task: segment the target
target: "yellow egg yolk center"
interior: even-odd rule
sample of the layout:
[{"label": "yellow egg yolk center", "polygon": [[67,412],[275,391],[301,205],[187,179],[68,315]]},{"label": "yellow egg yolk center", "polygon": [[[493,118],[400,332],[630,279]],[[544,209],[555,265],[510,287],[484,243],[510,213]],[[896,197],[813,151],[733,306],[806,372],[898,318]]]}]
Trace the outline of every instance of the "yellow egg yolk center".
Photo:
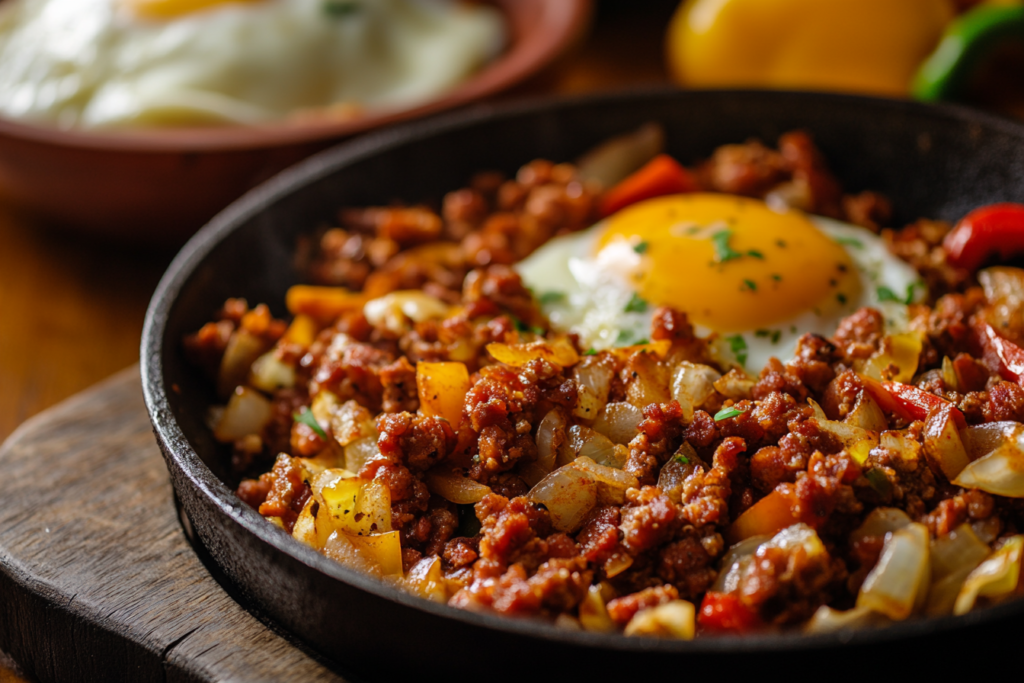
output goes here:
[{"label": "yellow egg yolk center", "polygon": [[630,206],[611,217],[597,245],[598,251],[627,241],[640,256],[640,265],[628,275],[637,294],[651,304],[671,306],[687,313],[691,321],[719,332],[733,332],[755,329],[786,321],[809,312],[824,316],[860,295],[860,281],[853,263],[844,249],[818,230],[806,215],[796,210],[775,211],[759,200],[719,194],[688,194],[657,198]]},{"label": "yellow egg yolk center", "polygon": [[157,19],[168,19],[211,8],[223,4],[240,3],[251,4],[262,0],[122,0],[125,6],[138,16]]}]

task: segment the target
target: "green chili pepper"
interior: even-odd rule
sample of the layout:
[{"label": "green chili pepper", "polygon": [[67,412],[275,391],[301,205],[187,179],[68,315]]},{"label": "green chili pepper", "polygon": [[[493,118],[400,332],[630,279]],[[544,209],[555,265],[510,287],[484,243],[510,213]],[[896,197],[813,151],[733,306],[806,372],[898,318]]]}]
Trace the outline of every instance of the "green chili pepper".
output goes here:
[{"label": "green chili pepper", "polygon": [[954,100],[963,96],[967,86],[979,68],[997,49],[1010,42],[1024,42],[1024,6],[996,6],[983,4],[972,9],[951,22],[938,46],[920,67],[914,79],[911,89],[913,97],[925,101]]}]

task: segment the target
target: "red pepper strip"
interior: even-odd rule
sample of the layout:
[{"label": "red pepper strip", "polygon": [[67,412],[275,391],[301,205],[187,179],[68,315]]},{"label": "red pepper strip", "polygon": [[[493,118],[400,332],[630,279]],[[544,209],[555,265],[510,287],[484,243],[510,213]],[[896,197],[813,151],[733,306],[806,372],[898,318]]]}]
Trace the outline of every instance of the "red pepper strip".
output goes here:
[{"label": "red pepper strip", "polygon": [[980,348],[980,352],[987,365],[997,368],[1000,376],[1004,379],[1024,386],[1024,349],[998,335],[995,329],[986,323],[979,322],[974,325],[975,339]]},{"label": "red pepper strip", "polygon": [[658,196],[690,192],[700,189],[694,175],[669,155],[662,154],[655,157],[645,165],[618,183],[605,194],[600,206],[602,216],[607,216],[635,203]]},{"label": "red pepper strip", "polygon": [[953,230],[946,235],[943,245],[947,254],[947,260],[952,266],[971,270],[975,270],[984,264],[986,260],[997,254],[1003,261],[1024,251],[1024,205],[1013,203],[999,203],[975,209],[962,218]]},{"label": "red pepper strip", "polygon": [[758,615],[733,594],[711,591],[706,593],[702,603],[698,619],[699,624],[705,629],[712,631],[740,634],[747,633],[757,628],[762,622]]},{"label": "red pepper strip", "polygon": [[[884,411],[894,413],[909,421],[926,419],[931,411],[950,405],[949,401],[911,385],[890,381],[882,382],[866,377],[860,377],[866,388]],[[965,428],[966,422],[962,413],[957,407],[951,407],[951,413],[958,427]]]}]

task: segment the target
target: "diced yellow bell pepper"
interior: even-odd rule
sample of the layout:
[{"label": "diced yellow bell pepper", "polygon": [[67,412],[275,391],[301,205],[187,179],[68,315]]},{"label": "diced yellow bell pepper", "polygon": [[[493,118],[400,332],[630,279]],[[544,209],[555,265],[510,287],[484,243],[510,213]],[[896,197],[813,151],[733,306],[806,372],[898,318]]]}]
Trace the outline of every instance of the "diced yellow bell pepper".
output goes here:
[{"label": "diced yellow bell pepper", "polygon": [[436,363],[418,362],[416,372],[416,379],[421,411],[424,415],[444,417],[455,429],[460,425],[466,395],[470,387],[469,374],[465,365],[460,362],[442,362]]},{"label": "diced yellow bell pepper", "polygon": [[339,480],[332,485],[324,487],[321,494],[329,512],[332,525],[336,529],[351,534],[367,536],[391,531],[390,492],[386,485],[379,481],[370,481],[359,478],[345,478]]},{"label": "diced yellow bell pepper", "polygon": [[327,287],[304,285],[294,285],[286,292],[286,306],[293,315],[306,315],[318,321],[328,323],[344,313],[362,308],[368,298],[363,294],[353,292],[342,287]]},{"label": "diced yellow bell pepper", "polygon": [[124,4],[135,13],[139,15],[154,18],[171,18],[211,8],[218,5],[236,2],[251,2],[255,0],[122,0]]},{"label": "diced yellow bell pepper", "polygon": [[674,79],[687,87],[763,87],[844,91],[885,95],[906,96],[917,68],[933,50],[954,13],[951,0],[685,0],[671,21],[667,37],[667,57]]}]

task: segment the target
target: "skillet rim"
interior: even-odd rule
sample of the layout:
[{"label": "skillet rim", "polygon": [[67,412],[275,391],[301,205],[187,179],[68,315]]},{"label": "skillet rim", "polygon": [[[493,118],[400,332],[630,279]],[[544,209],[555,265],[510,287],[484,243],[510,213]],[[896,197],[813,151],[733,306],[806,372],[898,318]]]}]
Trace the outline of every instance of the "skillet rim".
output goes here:
[{"label": "skillet rim", "polygon": [[687,641],[645,638],[567,630],[539,620],[504,617],[459,609],[415,597],[327,558],[266,522],[257,512],[243,503],[204,463],[184,435],[169,406],[163,374],[163,338],[168,318],[181,290],[210,253],[230,235],[269,206],[344,167],[435,136],[489,122],[580,107],[599,107],[604,104],[669,99],[685,101],[734,97],[751,97],[799,103],[829,102],[980,127],[1024,140],[1024,123],[955,104],[933,104],[832,93],[746,89],[723,89],[688,91],[659,87],[607,93],[531,98],[507,104],[485,104],[425,120],[381,130],[338,145],[306,159],[246,193],[214,217],[178,253],[159,282],[146,313],[141,342],[140,367],[145,405],[169,470],[175,469],[232,524],[275,550],[331,578],[379,598],[466,625],[585,648],[609,649],[627,653],[651,652],[702,655],[811,652],[851,645],[887,644],[991,624],[1024,615],[1024,599],[1018,599],[959,616],[921,617],[880,627],[810,635],[797,632],[705,637]]}]

